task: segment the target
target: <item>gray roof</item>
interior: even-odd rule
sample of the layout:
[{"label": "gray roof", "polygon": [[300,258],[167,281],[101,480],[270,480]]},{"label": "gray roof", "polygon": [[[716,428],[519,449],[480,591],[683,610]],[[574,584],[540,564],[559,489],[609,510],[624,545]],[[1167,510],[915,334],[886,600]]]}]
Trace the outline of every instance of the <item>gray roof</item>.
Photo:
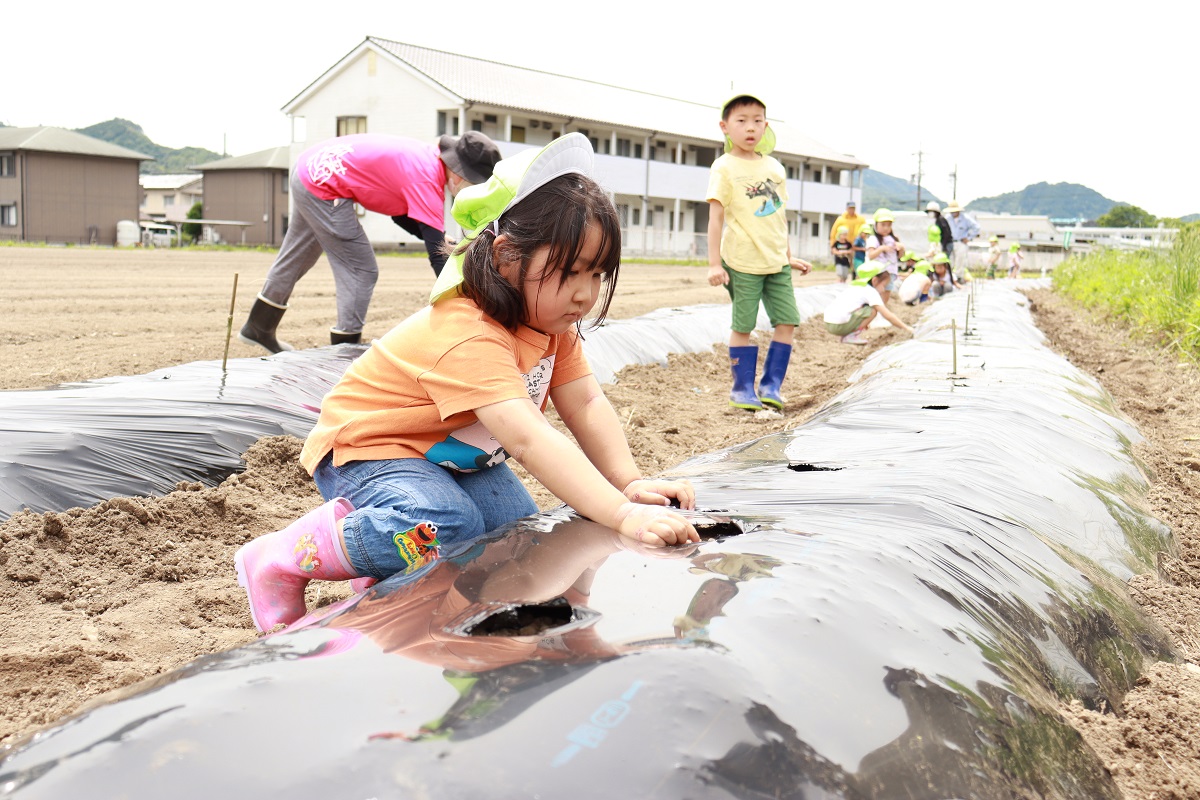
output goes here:
[{"label": "gray roof", "polygon": [[286,146],[280,146],[240,156],[226,158],[188,167],[200,171],[223,170],[271,169],[290,170],[290,148]]},{"label": "gray roof", "polygon": [[[710,142],[719,142],[721,138],[718,128],[719,111],[713,106],[605,84],[402,43],[376,37],[368,37],[355,51],[368,45],[407,64],[464,101],[573,119],[575,125],[584,127],[591,122],[651,133],[672,135]],[[819,159],[853,167],[866,166],[866,162],[812,140],[794,127],[772,119],[777,139],[776,153]],[[285,106],[285,110],[323,81],[324,76]]]},{"label": "gray roof", "polygon": [[176,190],[194,183],[199,184],[202,180],[202,175],[196,174],[141,174],[139,178],[139,182],[143,189],[156,190]]},{"label": "gray roof", "polygon": [[22,128],[6,127],[0,128],[0,150],[20,150],[62,153],[141,160],[155,160],[151,156],[70,130],[54,127],[43,126]]}]

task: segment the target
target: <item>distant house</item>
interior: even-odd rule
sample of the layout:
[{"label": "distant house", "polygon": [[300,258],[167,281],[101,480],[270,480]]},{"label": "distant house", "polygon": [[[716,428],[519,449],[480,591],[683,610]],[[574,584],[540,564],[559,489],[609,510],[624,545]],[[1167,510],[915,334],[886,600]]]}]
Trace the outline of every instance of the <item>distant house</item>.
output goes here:
[{"label": "distant house", "polygon": [[250,224],[243,226],[214,224],[212,228],[225,242],[280,246],[287,228],[289,209],[288,201],[289,149],[285,145],[237,157],[226,158],[190,167],[203,173],[203,218],[211,220],[243,221]]},{"label": "distant house", "polygon": [[[620,216],[626,253],[703,257],[706,252],[708,167],[722,151],[716,104],[701,104],[377,38],[368,37],[282,108],[293,120],[293,160],[308,146],[336,136],[361,132],[389,133],[434,142],[439,135],[478,130],[495,139],[505,157],[548,142],[568,132],[581,131],[593,141],[599,182],[612,193]],[[789,200],[786,213],[793,253],[826,258],[829,227],[851,199],[859,201],[866,162],[809,139],[797,128],[772,119],[778,142],[775,154],[787,170]],[[362,223],[375,244],[407,242],[412,240],[385,216],[366,212]]]},{"label": "distant house", "polygon": [[202,202],[203,190],[203,180],[201,174],[187,174],[141,175],[139,179],[142,190],[140,214],[141,219],[169,223],[184,221],[190,208],[197,202]]},{"label": "distant house", "polygon": [[0,128],[0,239],[35,242],[115,245],[117,238],[117,221],[138,219],[140,190],[138,176],[140,162],[153,157],[72,131],[50,127],[14,128]]}]

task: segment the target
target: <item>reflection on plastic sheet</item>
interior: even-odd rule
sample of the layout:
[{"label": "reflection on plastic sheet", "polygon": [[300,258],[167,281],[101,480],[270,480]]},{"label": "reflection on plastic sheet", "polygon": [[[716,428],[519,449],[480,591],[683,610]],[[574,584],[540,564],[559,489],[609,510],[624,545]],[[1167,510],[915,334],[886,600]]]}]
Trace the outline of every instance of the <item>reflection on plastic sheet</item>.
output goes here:
[{"label": "reflection on plastic sheet", "polygon": [[559,510],[495,531],[478,550],[390,580],[303,619],[291,629],[143,683],[13,749],[0,766],[0,789],[18,797],[557,797],[1119,798],[1100,761],[1055,711],[1058,701],[1078,697],[1087,707],[1117,707],[1147,658],[1171,658],[1166,636],[1141,615],[1124,591],[1123,578],[1152,568],[1154,552],[1171,548],[1168,530],[1139,511],[1147,485],[1129,449],[1138,434],[1115,414],[1100,387],[1044,347],[1018,294],[997,286],[977,292],[973,340],[958,343],[966,362],[951,379],[947,322],[962,318],[965,297],[943,300],[923,316],[915,339],[873,354],[850,387],[801,427],[691,460],[674,471],[696,483],[700,523],[726,527],[695,545],[658,550],[620,541],[612,531]]}]

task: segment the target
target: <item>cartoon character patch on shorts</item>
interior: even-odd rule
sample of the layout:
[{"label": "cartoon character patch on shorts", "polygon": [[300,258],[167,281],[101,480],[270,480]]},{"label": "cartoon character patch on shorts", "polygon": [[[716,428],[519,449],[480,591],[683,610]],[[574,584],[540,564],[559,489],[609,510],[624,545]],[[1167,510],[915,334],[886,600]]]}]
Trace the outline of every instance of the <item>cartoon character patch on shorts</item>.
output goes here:
[{"label": "cartoon character patch on shorts", "polygon": [[406,531],[394,533],[393,540],[400,558],[408,565],[404,571],[407,574],[426,565],[439,557],[440,551],[440,544],[437,537],[438,527],[430,522],[423,522]]}]

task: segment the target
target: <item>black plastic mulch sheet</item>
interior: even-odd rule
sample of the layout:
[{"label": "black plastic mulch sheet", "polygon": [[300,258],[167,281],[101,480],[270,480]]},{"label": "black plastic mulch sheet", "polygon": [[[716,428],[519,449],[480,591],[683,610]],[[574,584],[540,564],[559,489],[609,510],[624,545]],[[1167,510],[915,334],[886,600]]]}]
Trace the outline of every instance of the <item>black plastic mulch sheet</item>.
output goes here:
[{"label": "black plastic mulch sheet", "polygon": [[[183,480],[215,485],[244,467],[240,455],[261,436],[286,433],[304,438],[317,420],[321,399],[365,347],[344,345],[229,361],[225,373],[216,361],[191,363],[142,375],[68,384],[44,390],[0,392],[0,521],[23,509],[41,512],[90,506],[113,497],[163,495]],[[586,333],[584,348],[598,380],[610,383],[621,368],[632,363],[666,363],[668,354],[706,350],[728,337],[729,305],[666,308],[632,320],[616,320]],[[820,313],[837,288],[817,285],[796,290],[797,305],[804,318]],[[758,327],[771,329],[764,312]]]},{"label": "black plastic mulch sheet", "polygon": [[195,362],[140,375],[62,385],[44,390],[0,392],[0,521],[25,508],[38,512],[90,506],[113,497],[167,494],[181,481],[198,481],[212,486],[245,467],[240,456],[262,436],[288,434],[304,438],[315,423],[321,399],[364,348],[343,345],[265,357],[230,360],[224,372],[219,361]]},{"label": "black plastic mulch sheet", "polygon": [[0,792],[22,797],[502,798],[1118,798],[1120,794],[1094,754],[1054,710],[1062,698],[1116,707],[1146,658],[1173,658],[1166,635],[1141,615],[1124,590],[1125,577],[1151,568],[1156,551],[1172,549],[1169,531],[1141,511],[1147,484],[1129,449],[1138,437],[1097,385],[1044,347],[1017,293],[990,287],[980,295],[952,377],[949,321],[965,322],[962,296],[941,301],[924,317],[916,339],[873,354],[851,386],[802,427],[691,460],[674,472],[695,482],[705,542],[660,551],[620,541],[611,531],[562,511],[543,514],[492,534],[485,548],[452,554],[303,620],[291,629],[130,688],[14,748],[0,766]]}]

